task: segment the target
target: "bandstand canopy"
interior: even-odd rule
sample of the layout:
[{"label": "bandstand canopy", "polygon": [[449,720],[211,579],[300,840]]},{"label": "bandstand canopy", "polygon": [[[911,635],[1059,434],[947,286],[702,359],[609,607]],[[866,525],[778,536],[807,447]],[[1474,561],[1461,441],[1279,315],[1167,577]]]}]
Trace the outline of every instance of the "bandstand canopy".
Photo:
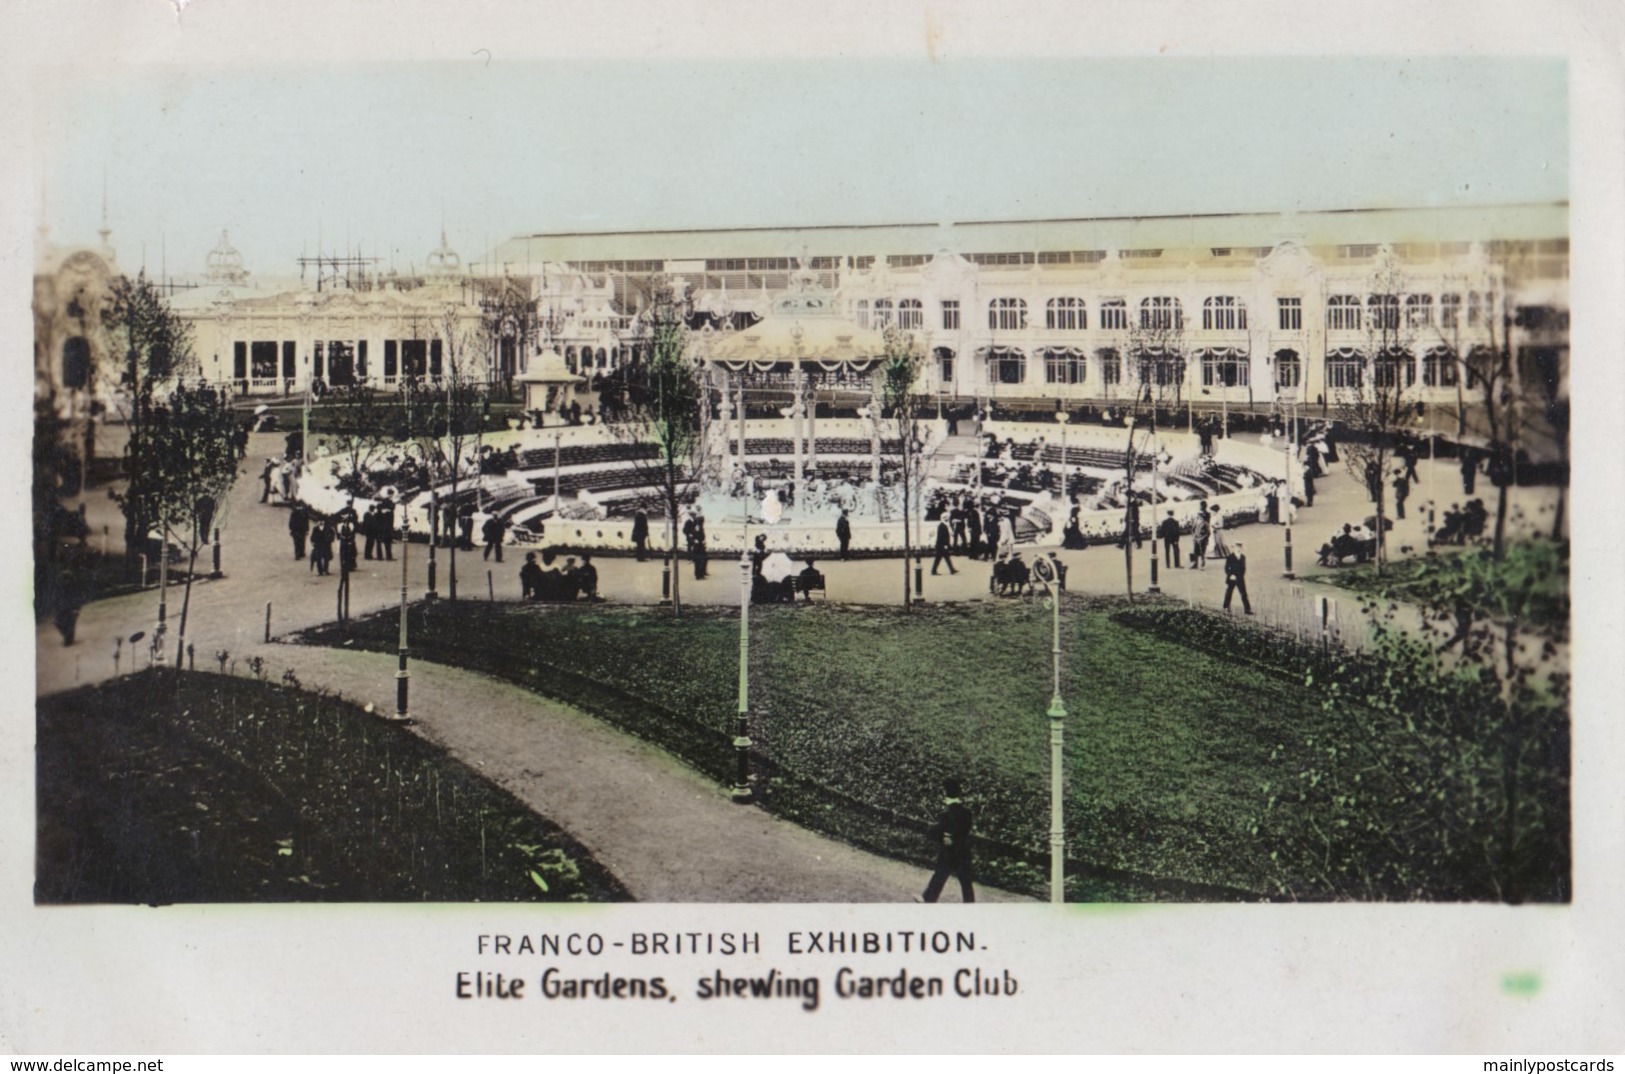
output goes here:
[{"label": "bandstand canopy", "polygon": [[563,356],[553,349],[547,349],[537,354],[528,362],[526,371],[514,379],[521,383],[552,384],[576,384],[585,382],[586,378],[570,372]]},{"label": "bandstand canopy", "polygon": [[762,369],[777,363],[803,361],[820,364],[830,371],[840,366],[863,369],[883,356],[885,345],[883,333],[859,325],[840,315],[835,294],[817,285],[815,274],[803,270],[791,275],[790,290],[776,298],[767,316],[756,325],[709,339],[702,348],[711,360],[738,371],[750,365]]}]

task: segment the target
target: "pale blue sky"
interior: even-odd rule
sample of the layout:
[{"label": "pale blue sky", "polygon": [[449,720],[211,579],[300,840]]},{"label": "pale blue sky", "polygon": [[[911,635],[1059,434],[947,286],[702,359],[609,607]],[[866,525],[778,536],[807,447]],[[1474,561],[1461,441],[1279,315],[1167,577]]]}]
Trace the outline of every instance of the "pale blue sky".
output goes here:
[{"label": "pale blue sky", "polygon": [[672,60],[414,64],[300,68],[127,70],[81,85],[36,121],[47,167],[48,217],[56,238],[90,240],[99,221],[104,167],[120,262],[157,269],[162,240],[172,272],[197,268],[223,226],[257,274],[290,274],[301,251],[362,243],[367,253],[418,263],[437,241],[442,213],[453,244],[468,258],[510,235],[532,231],[894,222],[1551,201],[1568,197],[1566,70],[1553,59],[1261,59]]}]

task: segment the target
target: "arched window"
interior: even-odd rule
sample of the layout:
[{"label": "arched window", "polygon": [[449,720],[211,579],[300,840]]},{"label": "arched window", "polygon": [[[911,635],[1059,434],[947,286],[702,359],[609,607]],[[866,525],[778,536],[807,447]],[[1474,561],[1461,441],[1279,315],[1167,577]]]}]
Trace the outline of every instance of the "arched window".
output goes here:
[{"label": "arched window", "polygon": [[596,364],[598,368],[603,369],[607,367],[608,363],[608,358],[606,349],[602,347],[598,347],[596,353]]},{"label": "arched window", "polygon": [[1413,328],[1431,327],[1433,320],[1433,300],[1431,295],[1419,294],[1407,295],[1405,301],[1407,326]]},{"label": "arched window", "polygon": [[1351,390],[1360,388],[1363,382],[1363,356],[1357,348],[1343,347],[1328,351],[1326,358],[1326,384],[1329,389],[1340,389]]},{"label": "arched window", "polygon": [[1154,296],[1142,300],[1140,307],[1140,328],[1145,329],[1182,329],[1182,309],[1178,298],[1166,296]]},{"label": "arched window", "polygon": [[1102,303],[1100,309],[1100,328],[1106,330],[1126,330],[1128,326],[1126,303],[1123,299],[1109,299]]},{"label": "arched window", "polygon": [[1064,385],[1085,383],[1086,373],[1086,359],[1083,351],[1073,348],[1047,348],[1041,352],[1045,363],[1045,382],[1049,384],[1060,384]]},{"label": "arched window", "polygon": [[909,330],[918,330],[923,328],[923,307],[920,299],[901,299],[897,305],[897,325],[900,329]]},{"label": "arched window", "polygon": [[946,347],[937,347],[934,353],[938,361],[940,384],[949,385],[954,383],[955,367],[955,353],[953,349]]},{"label": "arched window", "polygon": [[1429,388],[1455,387],[1459,379],[1457,363],[1454,353],[1447,347],[1440,346],[1430,349],[1423,357],[1423,384]]},{"label": "arched window", "polygon": [[1485,322],[1490,296],[1481,294],[1475,291],[1468,294],[1467,303],[1467,323],[1469,327],[1476,327]]},{"label": "arched window", "polygon": [[1410,352],[1400,348],[1382,350],[1373,361],[1373,381],[1376,388],[1391,389],[1414,387],[1416,380],[1416,365],[1414,357]]},{"label": "arched window", "polygon": [[989,385],[1017,385],[1025,382],[1026,366],[1026,358],[1024,353],[1017,348],[994,347],[982,348],[981,352],[986,358]]},{"label": "arched window", "polygon": [[1235,348],[1217,348],[1198,351],[1201,362],[1203,387],[1247,387],[1250,382],[1250,364],[1247,354]]},{"label": "arched window", "polygon": [[82,389],[88,385],[90,377],[91,353],[89,342],[85,337],[76,335],[67,339],[63,345],[61,382],[64,389]]},{"label": "arched window", "polygon": [[577,348],[573,345],[568,345],[565,349],[564,355],[567,367],[573,373],[579,373]]},{"label": "arched window", "polygon": [[1141,349],[1136,353],[1140,385],[1154,384],[1162,389],[1184,383],[1186,364],[1182,354],[1159,347]]},{"label": "arched window", "polygon": [[1367,296],[1367,326],[1370,330],[1381,331],[1398,329],[1400,322],[1400,305],[1398,296],[1389,294]]},{"label": "arched window", "polygon": [[1046,328],[1050,330],[1067,331],[1087,330],[1087,320],[1084,300],[1077,297],[1061,297],[1048,300],[1046,307]]},{"label": "arched window", "polygon": [[1117,350],[1113,348],[1103,348],[1096,351],[1096,358],[1100,369],[1102,385],[1114,386],[1122,383],[1122,365],[1120,356]]},{"label": "arched window", "polygon": [[875,299],[872,308],[871,325],[874,330],[881,331],[893,324],[893,305],[890,299]]},{"label": "arched window", "polygon": [[1331,330],[1359,330],[1361,326],[1362,305],[1360,299],[1353,295],[1333,295],[1327,299],[1327,328]]},{"label": "arched window", "polygon": [[1027,326],[1027,305],[1025,299],[1015,298],[995,298],[988,305],[988,326],[990,330],[1024,330]]},{"label": "arched window", "polygon": [[1203,306],[1202,323],[1203,330],[1243,330],[1247,328],[1246,311],[1245,305],[1235,296],[1214,296],[1206,299]]},{"label": "arched window", "polygon": [[1302,384],[1302,363],[1297,351],[1284,349],[1275,353],[1275,390],[1300,388]]},{"label": "arched window", "polygon": [[1460,321],[1461,295],[1452,293],[1440,295],[1440,327],[1449,329],[1458,328]]},{"label": "arched window", "polygon": [[854,319],[860,328],[868,329],[871,325],[869,308],[869,304],[867,300],[860,300],[856,302],[854,313]]}]

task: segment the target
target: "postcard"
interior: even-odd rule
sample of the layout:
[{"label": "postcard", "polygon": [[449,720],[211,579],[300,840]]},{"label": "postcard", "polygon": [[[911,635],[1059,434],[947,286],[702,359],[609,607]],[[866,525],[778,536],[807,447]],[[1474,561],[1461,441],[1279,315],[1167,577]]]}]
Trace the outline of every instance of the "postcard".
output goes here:
[{"label": "postcard", "polygon": [[1066,1052],[1612,1054],[1622,1050],[1620,732],[1613,715],[1618,461],[1609,422],[1619,310],[1621,68],[1592,7],[1374,5],[1356,12],[1055,5],[591,6],[170,3],[27,12],[9,59],[7,325],[34,344],[31,392],[12,363],[9,487],[30,493],[32,578],[17,570],[11,671],[36,683],[5,720],[3,1042],[19,1054],[1018,1051]]}]

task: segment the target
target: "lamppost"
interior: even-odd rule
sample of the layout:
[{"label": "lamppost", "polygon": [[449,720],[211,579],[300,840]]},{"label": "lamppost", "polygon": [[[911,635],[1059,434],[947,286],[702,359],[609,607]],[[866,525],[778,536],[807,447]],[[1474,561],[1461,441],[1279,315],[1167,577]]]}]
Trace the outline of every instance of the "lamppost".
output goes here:
[{"label": "lamppost", "polygon": [[553,518],[557,519],[561,503],[560,492],[561,454],[561,444],[562,432],[555,430],[554,435],[555,445],[554,468],[554,491],[552,509]]},{"label": "lamppost", "polygon": [[396,677],[397,689],[397,707],[395,717],[397,721],[404,722],[409,719],[408,620],[408,565],[410,542],[409,516],[403,499],[401,533],[401,591],[398,648],[399,665]]},{"label": "lamppost", "polygon": [[752,568],[747,525],[741,529],[744,535],[739,562],[740,584],[740,638],[736,724],[733,742],[736,752],[737,768],[736,781],[731,793],[731,800],[737,804],[749,804],[752,800],[749,767],[749,752],[752,742],[749,736],[748,720],[749,706],[749,612],[752,584]]},{"label": "lamppost", "polygon": [[1284,567],[1283,577],[1289,580],[1296,579],[1293,563],[1291,519],[1292,515],[1292,476],[1298,455],[1296,442],[1297,434],[1296,398],[1293,392],[1282,393],[1278,388],[1276,397],[1287,406],[1289,411],[1289,425],[1284,445],[1285,479],[1284,495],[1286,502],[1280,506],[1281,516],[1285,522]]},{"label": "lamppost", "polygon": [[1046,586],[1053,614],[1052,664],[1053,668],[1053,693],[1048,711],[1051,760],[1050,887],[1050,902],[1064,903],[1065,858],[1063,768],[1064,723],[1067,713],[1061,696],[1060,589],[1058,583],[1058,570],[1049,558],[1038,557],[1035,561],[1032,573]]},{"label": "lamppost", "polygon": [[1070,420],[1070,414],[1067,410],[1058,408],[1054,415],[1054,419],[1060,425],[1061,445],[1060,462],[1059,466],[1060,472],[1059,491],[1063,504],[1070,505],[1070,498],[1066,474],[1067,455],[1066,444],[1067,427]]}]

